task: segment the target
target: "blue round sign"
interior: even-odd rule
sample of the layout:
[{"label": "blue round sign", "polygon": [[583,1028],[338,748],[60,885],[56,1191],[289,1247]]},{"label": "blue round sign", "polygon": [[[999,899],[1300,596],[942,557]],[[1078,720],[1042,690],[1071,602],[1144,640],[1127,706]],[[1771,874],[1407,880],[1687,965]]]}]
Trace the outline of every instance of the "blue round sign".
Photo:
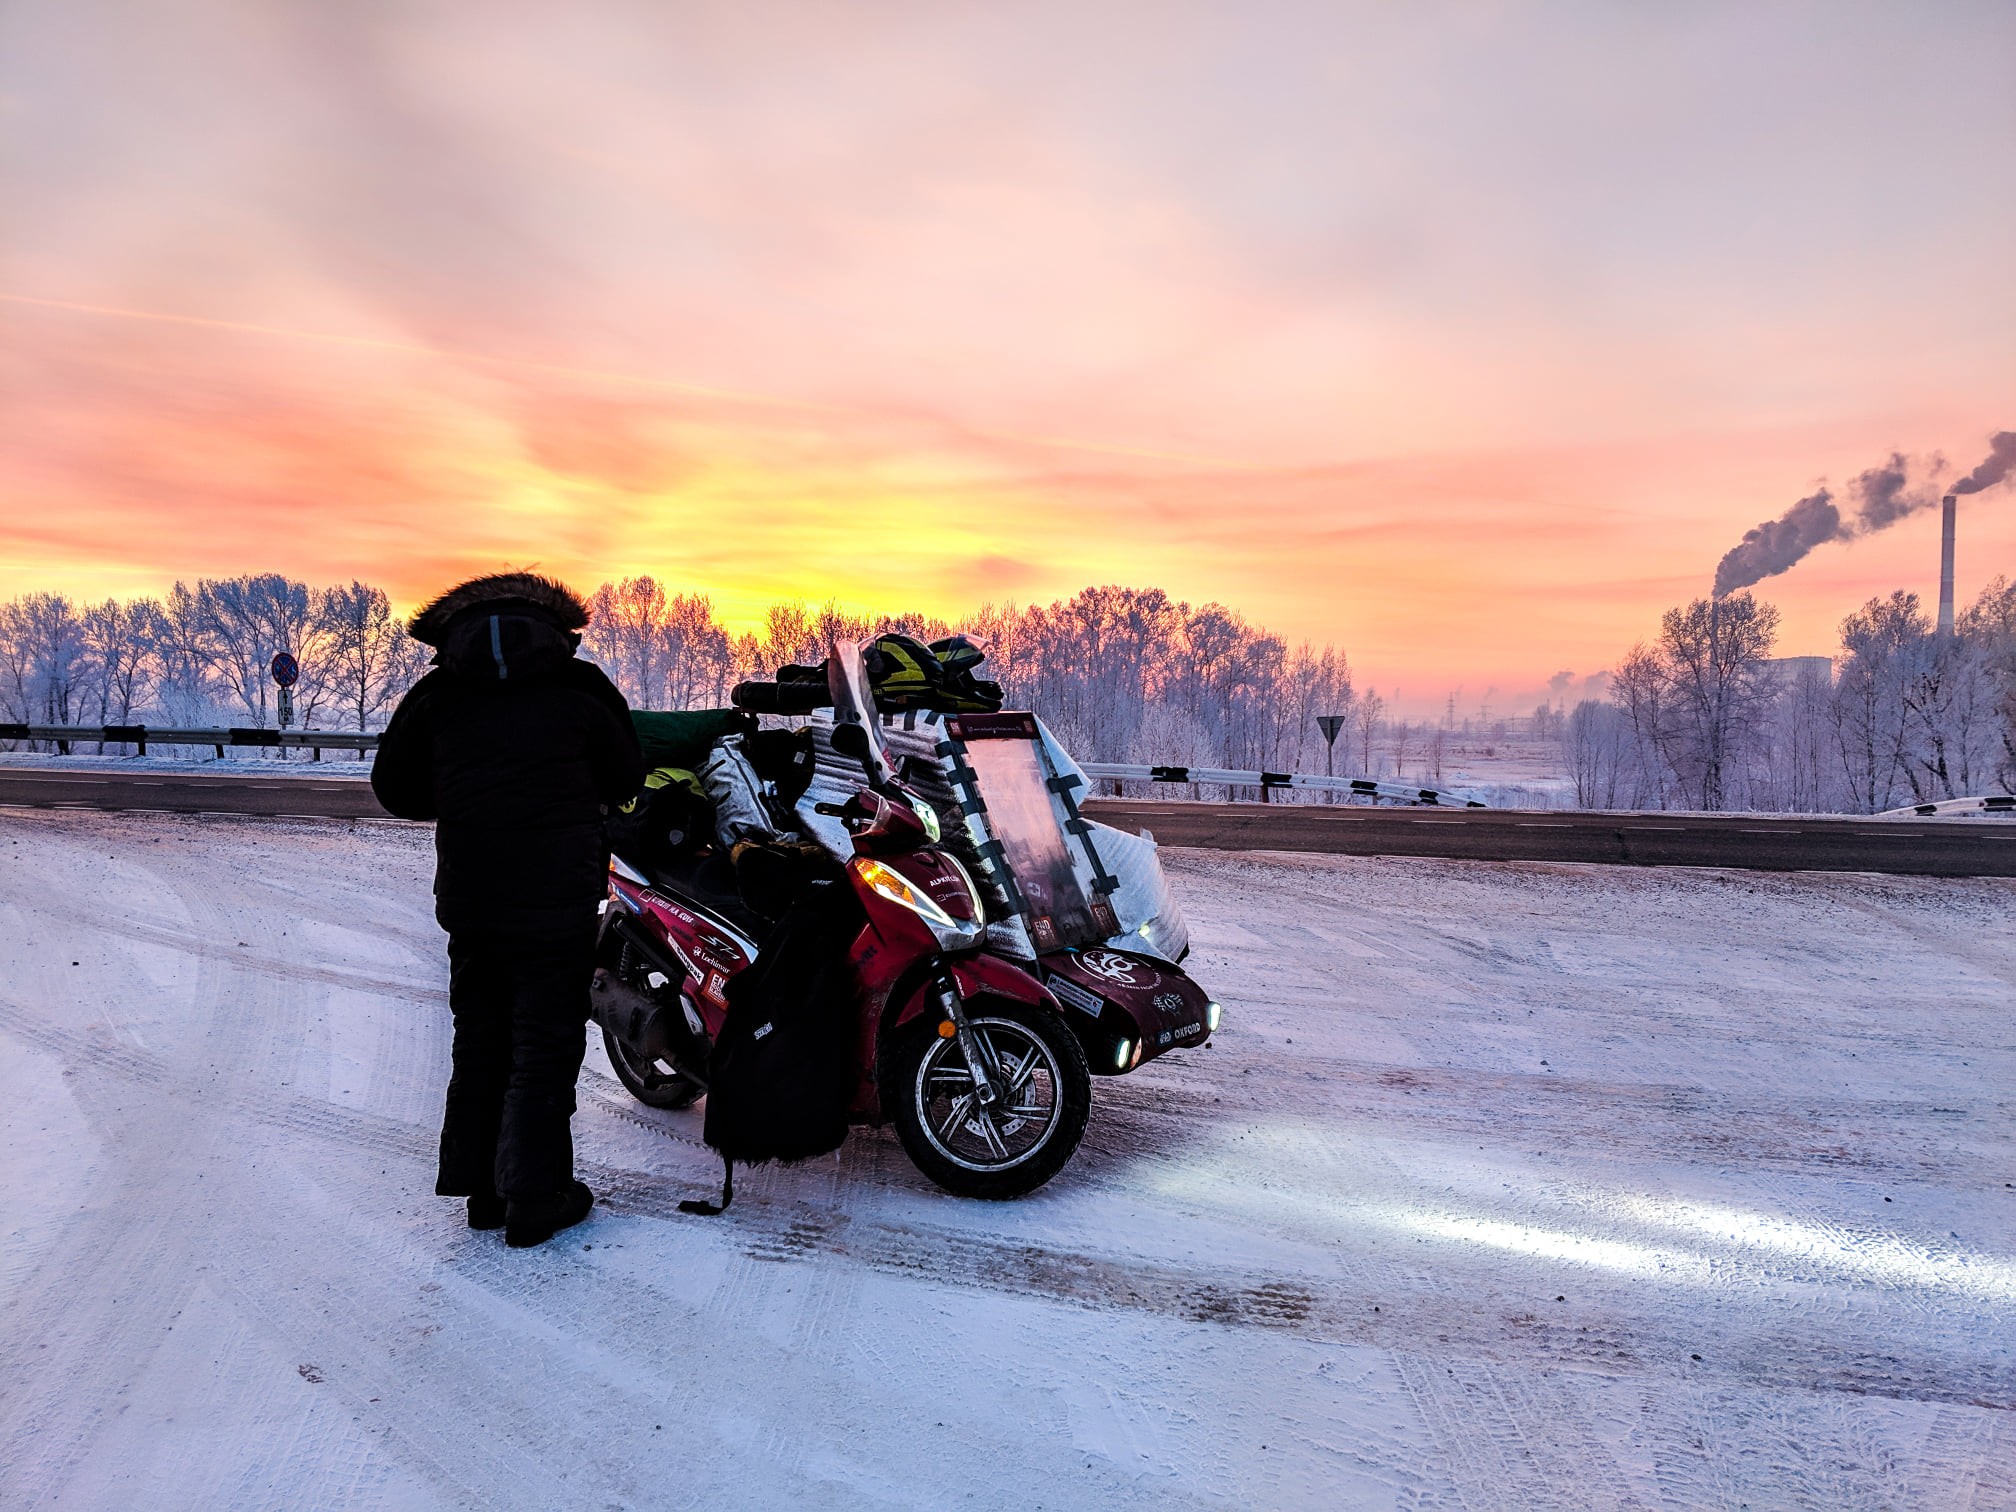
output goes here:
[{"label": "blue round sign", "polygon": [[300,669],[296,658],[288,652],[282,651],[275,654],[271,661],[271,673],[274,681],[280,688],[289,688],[298,681]]}]

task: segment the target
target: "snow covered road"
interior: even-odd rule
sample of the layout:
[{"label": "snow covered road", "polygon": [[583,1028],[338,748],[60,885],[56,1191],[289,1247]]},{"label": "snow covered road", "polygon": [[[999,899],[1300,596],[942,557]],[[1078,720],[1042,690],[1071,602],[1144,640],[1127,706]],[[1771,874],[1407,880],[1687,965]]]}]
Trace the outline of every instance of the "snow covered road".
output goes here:
[{"label": "snow covered road", "polygon": [[1099,1084],[1085,1150],[1051,1187],[1012,1205],[964,1203],[928,1186],[886,1133],[856,1132],[839,1160],[749,1173],[723,1219],[677,1215],[719,1172],[690,1114],[632,1104],[592,1049],[576,1133],[599,1213],[545,1250],[512,1253],[431,1194],[431,1148],[447,1046],[441,942],[428,910],[429,835],[407,827],[10,811],[0,831],[0,1505],[11,1507],[1929,1507],[2016,1508],[2016,884],[1998,882],[1167,852],[1197,935],[1191,969],[1227,1003],[1216,1045]]}]

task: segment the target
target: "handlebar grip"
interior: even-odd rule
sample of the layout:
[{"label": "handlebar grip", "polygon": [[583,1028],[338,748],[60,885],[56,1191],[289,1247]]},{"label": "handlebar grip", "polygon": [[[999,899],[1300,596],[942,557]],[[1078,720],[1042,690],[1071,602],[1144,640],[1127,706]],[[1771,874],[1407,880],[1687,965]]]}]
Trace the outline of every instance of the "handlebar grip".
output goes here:
[{"label": "handlebar grip", "polygon": [[786,714],[803,714],[831,704],[831,694],[823,684],[801,684],[754,681],[743,681],[731,690],[730,701],[734,707],[753,713]]},{"label": "handlebar grip", "polygon": [[846,804],[836,804],[824,802],[814,802],[813,811],[817,814],[830,817],[846,817],[850,811]]}]

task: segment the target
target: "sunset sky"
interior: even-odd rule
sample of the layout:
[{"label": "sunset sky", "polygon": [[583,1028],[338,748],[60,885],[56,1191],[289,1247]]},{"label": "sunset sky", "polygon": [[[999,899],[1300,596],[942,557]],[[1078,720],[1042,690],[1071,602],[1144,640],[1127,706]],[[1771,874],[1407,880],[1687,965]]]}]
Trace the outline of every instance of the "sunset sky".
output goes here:
[{"label": "sunset sky", "polygon": [[[1047,600],[1099,581],[1156,586],[1349,651],[1360,681],[1420,702],[1597,671],[1708,582],[1723,551],[1799,497],[1902,452],[1970,469],[2016,417],[2016,16],[2009,3],[1375,4],[368,4],[11,0],[0,6],[0,597],[39,587],[98,597],[253,569],[382,582],[406,605],[462,573],[535,563],[583,584],[642,571],[711,595],[733,624],[780,596],[949,613],[985,600]],[[1875,591],[1937,591],[1937,511],[1815,554],[1759,590],[1784,609],[1786,653],[1830,652],[1838,619]],[[2016,568],[2016,485],[1963,502],[1960,591]]]}]

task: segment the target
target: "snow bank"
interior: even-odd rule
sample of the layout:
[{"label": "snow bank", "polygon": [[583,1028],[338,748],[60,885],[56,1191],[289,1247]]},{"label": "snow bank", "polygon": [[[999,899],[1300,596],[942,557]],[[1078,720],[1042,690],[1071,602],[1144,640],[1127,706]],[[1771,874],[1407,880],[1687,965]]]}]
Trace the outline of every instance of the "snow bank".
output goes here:
[{"label": "snow bank", "polygon": [[11,811],[0,818],[0,1185],[0,1505],[183,1507],[2001,1507],[2016,1503],[2016,1193],[2011,1180],[2016,890],[2006,883],[1167,853],[1197,937],[1191,967],[1228,1005],[1217,1044],[1099,1084],[1085,1151],[1050,1188],[1013,1205],[965,1203],[929,1188],[886,1134],[857,1133],[837,1160],[751,1173],[724,1219],[677,1215],[716,1175],[698,1120],[630,1103],[592,1048],[576,1130],[585,1173],[606,1199],[591,1223],[541,1251],[510,1252],[431,1194],[430,1156],[447,1046],[440,943],[428,913],[429,836],[405,827]]}]

